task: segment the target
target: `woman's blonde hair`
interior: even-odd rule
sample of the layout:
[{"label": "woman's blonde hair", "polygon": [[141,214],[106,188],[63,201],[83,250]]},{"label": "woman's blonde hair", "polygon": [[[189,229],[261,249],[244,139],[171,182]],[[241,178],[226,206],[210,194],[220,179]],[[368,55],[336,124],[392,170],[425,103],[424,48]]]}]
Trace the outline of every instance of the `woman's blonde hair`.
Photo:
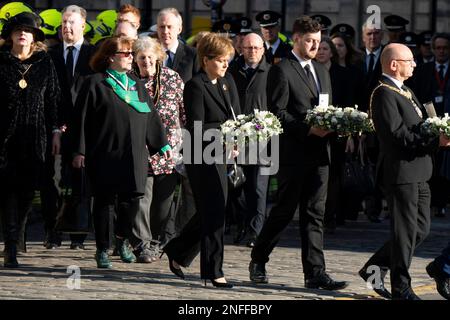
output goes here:
[{"label": "woman's blonde hair", "polygon": [[221,35],[214,33],[210,33],[202,37],[198,43],[197,47],[197,51],[199,63],[203,69],[204,65],[203,61],[205,57],[211,60],[222,56],[232,56],[234,53],[234,48],[231,39],[225,37]]},{"label": "woman's blonde hair", "polygon": [[158,62],[163,63],[163,62],[166,58],[166,54],[162,48],[160,43],[156,39],[146,36],[138,38],[134,43],[133,46],[133,51],[136,59],[137,54],[142,51],[149,50],[155,55]]}]

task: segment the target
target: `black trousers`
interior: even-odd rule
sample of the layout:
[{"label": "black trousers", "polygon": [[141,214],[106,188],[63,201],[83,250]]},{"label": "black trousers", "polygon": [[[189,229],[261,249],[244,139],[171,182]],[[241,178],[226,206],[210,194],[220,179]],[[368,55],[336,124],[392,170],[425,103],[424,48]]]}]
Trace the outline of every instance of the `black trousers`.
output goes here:
[{"label": "black trousers", "polygon": [[164,251],[173,259],[182,266],[188,267],[200,251],[200,271],[202,279],[216,279],[224,276],[222,268],[223,263],[224,245],[223,234],[224,228],[227,193],[226,164],[215,164],[209,165],[203,164],[201,165],[187,165],[186,168],[191,185],[196,205],[197,211],[182,231],[180,235],[172,240],[164,247]]},{"label": "black trousers", "polygon": [[292,219],[298,206],[299,206],[299,218],[302,253],[302,257],[303,271],[306,279],[310,279],[319,275],[325,271],[325,261],[323,251],[323,227],[329,168],[328,166],[313,166],[303,165],[301,166],[281,166],[277,175],[278,181],[278,199],[271,211],[261,231],[251,254],[252,262],[264,264],[268,262],[270,254],[278,242],[283,231]]},{"label": "black trousers", "polygon": [[261,174],[261,166],[255,165],[242,165],[246,179],[246,181],[243,186],[237,200],[238,205],[237,208],[239,219],[244,224],[244,228],[253,235],[258,236],[264,224],[266,217],[267,194],[269,179],[270,176]]},{"label": "black trousers", "polygon": [[391,234],[390,238],[368,261],[365,265],[365,269],[371,266],[379,266],[383,274],[386,270],[390,269],[392,292],[394,294],[399,294],[411,288],[411,278],[408,272],[415,249],[423,242],[429,233],[430,227],[430,201],[431,195],[429,186],[427,182],[386,186],[386,194],[389,208],[391,215]]},{"label": "black trousers", "polygon": [[[121,238],[129,238],[131,233],[131,222],[133,218],[138,210],[140,197],[128,194],[102,193],[93,196],[93,216],[95,233],[96,245],[98,250],[106,250],[111,247],[110,240],[110,234],[115,226],[115,235]],[[116,214],[116,220],[114,226],[114,217]]]}]

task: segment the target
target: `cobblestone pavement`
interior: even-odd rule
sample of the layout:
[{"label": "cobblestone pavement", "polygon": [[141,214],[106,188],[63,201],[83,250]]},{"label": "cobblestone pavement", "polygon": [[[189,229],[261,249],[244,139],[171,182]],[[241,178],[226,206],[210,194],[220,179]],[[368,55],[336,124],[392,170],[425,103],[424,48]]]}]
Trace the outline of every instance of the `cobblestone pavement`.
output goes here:
[{"label": "cobblestone pavement", "polygon": [[[109,270],[97,269],[94,259],[95,247],[91,234],[87,241],[87,249],[82,251],[69,250],[69,241],[64,241],[62,247],[54,250],[46,250],[42,245],[42,224],[39,220],[31,225],[32,241],[28,243],[28,252],[17,257],[21,266],[19,269],[6,269],[0,266],[0,299],[114,299],[159,299],[166,300],[181,299],[204,300],[210,299],[281,300],[315,300],[380,299],[374,292],[366,288],[365,283],[357,276],[357,272],[369,257],[389,236],[389,219],[377,224],[368,222],[362,214],[357,221],[351,221],[332,234],[325,234],[325,253],[328,272],[336,279],[350,281],[350,286],[339,292],[305,289],[300,259],[299,240],[297,221],[293,221],[285,231],[279,244],[272,253],[270,261],[266,266],[271,283],[264,285],[257,285],[250,283],[248,275],[248,265],[250,258],[250,249],[243,245],[232,245],[232,236],[226,236],[224,272],[228,280],[236,285],[232,290],[215,289],[210,283],[205,288],[199,277],[199,257],[196,258],[192,266],[185,270],[186,281],[176,278],[169,270],[166,255],[160,261],[150,264],[126,264],[113,257],[113,269]],[[443,218],[433,218],[431,235],[416,253],[411,268],[413,285],[418,295],[422,295],[427,299],[441,299],[435,292],[434,281],[425,274],[425,266],[447,243],[450,237],[450,216]],[[80,289],[69,289],[70,285],[75,283],[69,279],[72,273],[67,273],[68,266],[76,266],[81,272]]]}]

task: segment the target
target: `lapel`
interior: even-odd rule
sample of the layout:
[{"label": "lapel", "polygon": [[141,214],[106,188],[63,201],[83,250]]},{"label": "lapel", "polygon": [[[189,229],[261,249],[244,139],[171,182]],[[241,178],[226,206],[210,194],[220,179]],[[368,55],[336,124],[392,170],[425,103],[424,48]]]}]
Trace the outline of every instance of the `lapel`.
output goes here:
[{"label": "lapel", "polygon": [[[203,82],[204,81],[206,89],[210,95],[216,102],[222,110],[226,115],[230,115],[229,114],[228,108],[229,109],[226,104],[227,102],[223,100],[218,91],[216,90],[215,90],[214,86],[209,79],[206,74],[207,73],[201,73],[202,77]],[[217,86],[222,86],[224,85],[228,86],[226,82],[226,85],[220,77],[218,80]],[[227,94],[225,94],[225,97],[227,97]]]},{"label": "lapel", "polygon": [[180,41],[176,51],[172,65],[172,69],[174,70],[178,70],[178,66],[184,55],[184,48],[182,43]]},{"label": "lapel", "polygon": [[[405,86],[412,95],[412,98],[413,100],[422,112],[423,116],[427,114],[422,105],[416,97],[410,88]],[[382,82],[391,86],[397,88],[397,85],[392,81],[384,76],[382,78]],[[409,99],[403,96],[402,96],[408,103],[410,106],[410,108],[414,113],[417,117],[421,119],[418,114],[415,108]]]},{"label": "lapel", "polygon": [[298,61],[296,57],[291,53],[290,54],[288,58],[291,64],[296,71],[300,76],[304,83],[310,90],[314,97],[317,97],[317,89],[313,87],[313,86],[308,79],[306,74],[300,63]]},{"label": "lapel", "polygon": [[82,65],[88,59],[87,54],[88,54],[87,49],[88,44],[85,39],[81,47],[80,48],[80,53],[79,53],[77,61],[74,72],[74,82],[75,82],[79,75],[81,71]]}]

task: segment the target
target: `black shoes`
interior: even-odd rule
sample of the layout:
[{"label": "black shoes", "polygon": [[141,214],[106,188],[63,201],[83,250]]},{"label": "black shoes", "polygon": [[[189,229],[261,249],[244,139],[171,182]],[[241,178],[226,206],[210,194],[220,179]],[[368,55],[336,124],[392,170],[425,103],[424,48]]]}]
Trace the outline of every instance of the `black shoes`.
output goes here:
[{"label": "black shoes", "polygon": [[85,250],[85,247],[83,243],[73,242],[72,242],[70,246],[70,249],[73,250]]},{"label": "black shoes", "polygon": [[336,281],[331,278],[327,273],[322,273],[322,274],[316,277],[309,279],[305,279],[305,287],[311,289],[337,290],[340,290],[345,288],[350,284],[346,281]]},{"label": "black shoes", "polygon": [[16,245],[9,245],[5,247],[4,256],[4,267],[7,268],[18,268],[19,266],[16,256],[17,256],[17,249]]},{"label": "black shoes", "polygon": [[[392,295],[391,294],[386,288],[384,284],[384,279],[385,273],[382,272],[380,276],[380,281],[378,285],[379,286],[377,286],[372,283],[370,283],[370,284],[375,292],[386,299],[392,299]],[[358,273],[365,282],[367,283],[369,278],[372,274],[368,274],[366,269],[362,268]]]},{"label": "black shoes", "polygon": [[[213,279],[210,279],[211,282],[214,287],[225,289],[229,289],[233,288],[233,285],[231,283],[225,282],[218,282]],[[206,286],[207,280],[205,280],[204,285],[205,283],[205,288]]]},{"label": "black shoes", "polygon": [[170,271],[178,277],[184,280],[185,278],[185,276],[181,268],[176,268],[173,266],[173,262],[174,260],[165,252],[163,252],[160,257],[160,258],[165,254],[167,255],[169,262],[169,267]]},{"label": "black shoes", "polygon": [[448,300],[450,300],[450,278],[443,275],[441,270],[437,267],[434,261],[427,265],[426,270],[429,276],[435,280],[437,288],[437,290],[441,296]]},{"label": "black shoes", "polygon": [[255,247],[256,241],[256,237],[251,237],[253,238],[250,238],[247,242],[246,246],[250,248],[251,248]]},{"label": "black shoes", "polygon": [[266,275],[265,264],[258,264],[251,261],[249,265],[250,279],[252,282],[257,283],[268,283],[268,279]]},{"label": "black shoes", "polygon": [[408,289],[403,292],[398,294],[393,293],[392,298],[394,300],[405,300],[416,301],[421,300],[420,297],[417,296],[411,288]]},{"label": "black shoes", "polygon": [[247,232],[246,232],[245,228],[240,228],[237,232],[237,233],[233,241],[234,244],[239,244],[245,239],[246,235]]}]

